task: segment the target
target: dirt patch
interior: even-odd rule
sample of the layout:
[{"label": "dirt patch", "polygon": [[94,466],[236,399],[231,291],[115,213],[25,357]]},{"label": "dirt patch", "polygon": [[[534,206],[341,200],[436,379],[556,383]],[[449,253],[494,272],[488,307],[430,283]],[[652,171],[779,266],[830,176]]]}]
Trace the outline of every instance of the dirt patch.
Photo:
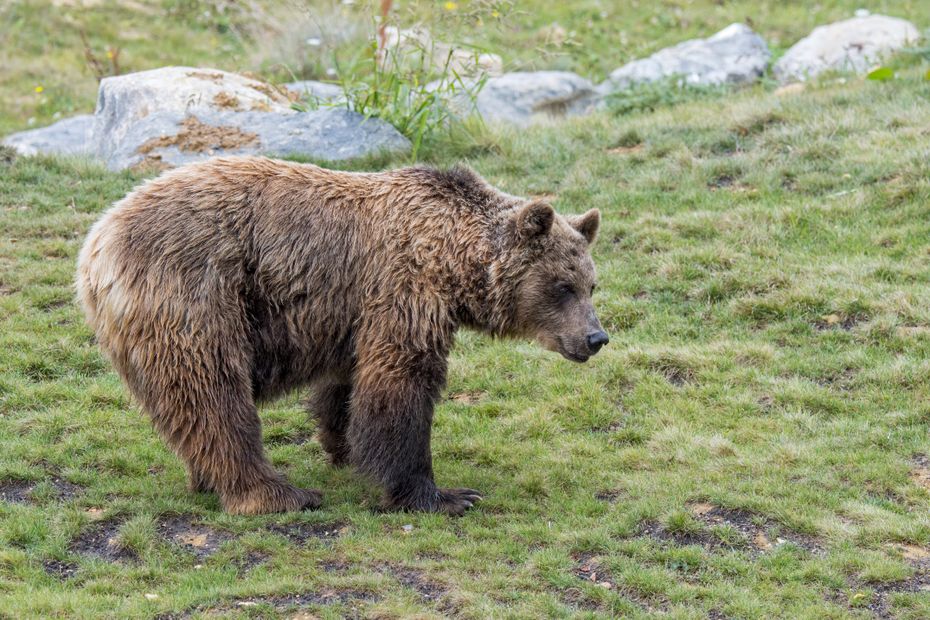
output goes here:
[{"label": "dirt patch", "polygon": [[180,124],[180,130],[176,135],[153,138],[147,141],[137,148],[137,153],[148,156],[154,149],[176,146],[179,150],[187,152],[206,153],[221,149],[225,150],[257,145],[259,141],[258,135],[230,126],[213,126],[202,123],[195,116],[189,116]]},{"label": "dirt patch", "polygon": [[904,559],[915,565],[930,565],[930,549],[924,546],[909,544],[898,544],[890,546],[900,553]]},{"label": "dirt patch", "polygon": [[267,561],[270,556],[266,553],[253,550],[238,558],[234,559],[232,563],[236,566],[237,570],[241,573],[246,573],[254,568],[263,564]]},{"label": "dirt patch", "polygon": [[233,535],[227,532],[219,530],[197,523],[189,516],[175,516],[159,521],[157,528],[160,536],[176,545],[185,551],[192,553],[198,559],[203,559],[216,552],[223,543],[233,539]]},{"label": "dirt patch", "polygon": [[682,546],[686,546],[695,545],[707,548],[718,548],[727,546],[720,540],[703,530],[688,531],[670,530],[657,521],[650,520],[642,523],[637,531],[639,535],[648,537],[658,541],[669,542]]},{"label": "dirt patch", "polygon": [[79,566],[75,563],[51,559],[43,561],[43,568],[48,575],[64,580],[73,576],[78,571]]},{"label": "dirt patch", "polygon": [[832,313],[823,316],[814,323],[814,327],[821,331],[833,329],[841,329],[845,331],[851,331],[856,325],[868,317],[857,315],[841,315],[836,313]]},{"label": "dirt patch", "polygon": [[706,503],[696,503],[688,507],[697,520],[710,527],[726,525],[736,529],[755,551],[767,551],[786,543],[791,543],[808,551],[815,552],[821,550],[821,546],[809,537],[793,532],[786,532],[780,527],[765,518],[743,510],[723,508]]},{"label": "dirt patch", "polygon": [[384,563],[379,565],[378,569],[381,573],[391,576],[399,582],[405,587],[415,591],[425,600],[434,601],[442,597],[449,590],[446,586],[435,581],[426,576],[422,570],[395,564]]},{"label": "dirt patch", "polygon": [[294,543],[301,545],[305,545],[308,541],[313,540],[332,541],[346,533],[348,530],[348,525],[343,522],[335,522],[331,523],[313,524],[302,523],[280,524],[274,524],[267,527],[268,531],[284,536]]},{"label": "dirt patch", "polygon": [[234,95],[225,91],[221,91],[215,95],[213,99],[213,104],[220,108],[225,109],[235,110],[237,111],[241,109],[241,104],[238,98]]},{"label": "dirt patch", "polygon": [[573,571],[576,577],[589,581],[607,589],[614,589],[615,585],[612,580],[609,574],[601,570],[599,559],[593,555],[588,553],[582,553],[576,557],[576,566]]},{"label": "dirt patch", "polygon": [[349,570],[351,566],[349,563],[343,560],[324,560],[318,563],[318,565],[324,572],[333,573],[343,573]]},{"label": "dirt patch", "polygon": [[86,556],[112,561],[136,560],[138,556],[134,551],[123,546],[119,539],[118,534],[122,523],[117,520],[99,521],[79,536],[73,540],[69,548],[71,552]]},{"label": "dirt patch", "polygon": [[367,591],[353,589],[331,588],[325,588],[317,592],[310,592],[276,596],[255,597],[234,602],[233,608],[244,609],[261,605],[271,606],[278,612],[308,605],[326,605],[365,602],[374,602],[380,599],[377,594]]},{"label": "dirt patch", "polygon": [[899,617],[892,610],[891,600],[894,594],[903,593],[930,592],[930,572],[925,569],[914,574],[911,578],[899,581],[872,585],[873,593],[868,605],[868,608],[876,618],[889,619]]},{"label": "dirt patch", "polygon": [[616,503],[623,498],[627,496],[626,490],[619,490],[616,489],[612,490],[606,490],[595,493],[595,499],[612,504]]},{"label": "dirt patch", "polygon": [[[33,491],[43,481],[27,481],[16,480],[0,483],[0,501],[11,503],[34,503]],[[81,487],[57,477],[53,477],[49,481],[55,499],[60,501],[71,499],[82,491]]]},{"label": "dirt patch", "polygon": [[0,484],[0,500],[9,503],[29,503],[32,489],[35,483],[23,481],[8,481]]},{"label": "dirt patch", "polygon": [[651,361],[648,366],[651,371],[661,373],[670,384],[680,387],[693,382],[695,378],[695,373],[693,369],[674,359],[657,359]]},{"label": "dirt patch", "polygon": [[874,618],[887,619],[899,618],[900,610],[895,610],[892,600],[895,594],[922,593],[930,593],[930,548],[909,544],[889,544],[885,546],[896,550],[916,569],[911,577],[893,582],[875,583],[864,582],[859,576],[847,576],[847,589],[828,591],[825,596],[828,600],[851,610],[859,610],[868,609]]},{"label": "dirt patch", "polygon": [[918,454],[913,459],[913,465],[910,472],[910,478],[914,483],[930,492],[930,459],[926,455]]},{"label": "dirt patch", "polygon": [[604,589],[617,592],[621,596],[637,605],[647,612],[658,612],[668,610],[669,602],[665,597],[647,596],[638,590],[617,583],[606,569],[602,568],[598,557],[590,553],[582,553],[573,556],[576,563],[572,573],[578,578]]},{"label": "dirt patch", "polygon": [[733,186],[737,179],[731,175],[727,174],[724,174],[713,177],[708,183],[708,187],[712,189],[718,189],[727,188]]},{"label": "dirt patch", "polygon": [[[701,527],[696,529],[671,530],[660,522],[648,521],[641,525],[639,533],[657,540],[673,542],[681,546],[695,545],[710,549],[739,549],[757,553],[764,553],[784,544],[790,543],[813,553],[821,552],[822,548],[816,541],[809,537],[793,532],[786,532],[776,524],[765,518],[742,510],[724,508],[707,503],[702,502],[689,505],[689,510]],[[713,532],[708,528],[719,528],[725,526],[729,529]]]},{"label": "dirt patch", "polygon": [[470,405],[480,402],[486,398],[487,394],[479,390],[471,390],[449,395],[449,400],[450,400],[459,404]]},{"label": "dirt patch", "polygon": [[815,380],[820,386],[828,388],[837,389],[843,391],[848,390],[852,385],[856,377],[858,370],[850,367],[846,367],[841,370],[829,373]]}]

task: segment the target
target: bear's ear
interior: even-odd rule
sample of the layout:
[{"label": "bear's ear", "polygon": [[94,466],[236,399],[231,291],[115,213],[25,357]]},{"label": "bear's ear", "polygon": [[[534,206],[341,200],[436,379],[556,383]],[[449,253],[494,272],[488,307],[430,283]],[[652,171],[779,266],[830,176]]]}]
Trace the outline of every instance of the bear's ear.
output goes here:
[{"label": "bear's ear", "polygon": [[543,202],[534,201],[521,208],[514,217],[517,234],[521,240],[528,240],[546,235],[551,229],[555,217],[555,213],[551,205]]},{"label": "bear's ear", "polygon": [[568,218],[569,224],[585,238],[589,245],[593,243],[596,238],[600,223],[600,213],[598,209],[592,209],[582,215]]}]

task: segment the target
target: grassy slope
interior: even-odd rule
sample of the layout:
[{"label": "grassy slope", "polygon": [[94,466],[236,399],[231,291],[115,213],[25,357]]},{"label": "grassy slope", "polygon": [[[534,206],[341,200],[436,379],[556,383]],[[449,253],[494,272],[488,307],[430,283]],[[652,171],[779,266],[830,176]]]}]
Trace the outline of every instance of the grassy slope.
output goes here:
[{"label": "grassy slope", "polygon": [[[665,610],[675,617],[846,617],[878,610],[920,619],[930,614],[930,598],[919,590],[930,529],[920,455],[928,454],[930,323],[927,144],[930,113],[926,63],[908,66],[894,83],[826,82],[797,96],[778,98],[765,87],[627,117],[600,116],[523,132],[480,132],[473,144],[434,144],[429,158],[445,165],[464,158],[493,182],[514,193],[559,195],[555,205],[565,213],[601,207],[606,221],[595,255],[602,279],[596,301],[613,341],[587,366],[572,365],[527,343],[495,342],[463,333],[452,358],[448,394],[437,413],[433,451],[439,482],[483,489],[488,499],[463,519],[373,512],[378,492],[347,471],[329,469],[294,396],[263,411],[266,440],[273,461],[296,483],[325,490],[325,507],[316,513],[237,519],[219,513],[215,498],[187,494],[182,467],[164,448],[97,351],[73,303],[70,285],[78,244],[98,213],[140,179],[68,160],[22,159],[0,167],[0,491],[23,501],[0,503],[0,616],[206,614],[291,615],[294,603],[307,603],[318,616],[458,613],[464,616],[641,615]],[[191,62],[212,54],[195,28],[182,39]],[[10,128],[33,111],[6,105],[2,119]],[[59,57],[49,52],[30,61],[52,73]],[[300,539],[314,524],[339,534]],[[171,33],[178,23],[142,20]],[[121,560],[94,559],[91,549]],[[0,97],[16,98],[4,82]]]}]

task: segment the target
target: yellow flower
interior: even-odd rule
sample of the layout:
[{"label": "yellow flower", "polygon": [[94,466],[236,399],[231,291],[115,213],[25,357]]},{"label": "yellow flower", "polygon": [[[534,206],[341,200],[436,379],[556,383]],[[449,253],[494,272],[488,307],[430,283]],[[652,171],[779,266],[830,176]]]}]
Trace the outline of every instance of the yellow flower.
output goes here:
[{"label": "yellow flower", "polygon": [[38,86],[35,86],[34,91],[37,93],[41,93],[44,91],[44,87],[40,85],[36,85]]},{"label": "yellow flower", "polygon": [[457,9],[459,5],[455,2],[447,1],[449,2],[445,2],[444,7],[447,11],[453,11]]},{"label": "yellow flower", "polygon": [[500,15],[499,11],[495,10],[491,12],[491,16],[494,18],[496,18],[500,17]]},{"label": "yellow flower", "polygon": [[108,59],[112,59],[114,58],[114,54],[112,50],[113,49],[107,49],[106,54],[106,55]]}]

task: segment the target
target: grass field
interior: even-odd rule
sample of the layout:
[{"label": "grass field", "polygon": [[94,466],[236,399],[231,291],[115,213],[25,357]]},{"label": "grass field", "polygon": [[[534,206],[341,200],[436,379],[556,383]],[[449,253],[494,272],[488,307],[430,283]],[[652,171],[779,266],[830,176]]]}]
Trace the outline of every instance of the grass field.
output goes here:
[{"label": "grass field", "polygon": [[[0,158],[0,617],[583,617],[764,618],[930,617],[930,80],[930,54],[899,56],[897,79],[888,82],[827,78],[797,94],[776,95],[772,84],[683,100],[624,115],[605,114],[525,131],[481,128],[432,140],[422,157],[440,166],[465,161],[506,192],[552,196],[561,213],[601,208],[605,219],[594,254],[601,280],[595,300],[612,343],[586,366],[574,365],[531,344],[459,334],[433,433],[437,482],[483,490],[486,499],[463,518],[378,512],[379,491],[349,471],[328,468],[297,394],[262,411],[266,445],[274,464],[296,484],[325,491],[321,511],[243,519],[222,514],[215,497],[188,494],[182,465],[163,445],[99,352],[73,300],[72,280],[78,245],[99,213],[143,179],[76,159]],[[91,111],[95,81],[82,67],[81,43],[70,24],[85,19],[92,45],[120,44],[129,70],[180,62],[244,69],[260,44],[235,25],[201,17],[206,3],[186,2],[58,7],[32,0],[0,9],[0,132],[46,122],[57,112]],[[588,45],[561,50],[552,63],[601,76],[624,59],[751,15],[762,35],[777,37],[776,53],[818,23],[850,15],[858,3],[834,0],[813,11],[773,2],[583,2],[579,11],[544,7],[511,15],[505,59],[517,66],[533,56],[533,32],[556,19]],[[904,1],[871,6],[930,26],[930,5]],[[611,61],[608,42],[624,30],[631,41]],[[395,166],[404,160],[352,163],[355,168]],[[129,39],[127,23],[156,34]],[[609,13],[588,28],[586,12]],[[489,31],[488,47],[506,40]]]}]

